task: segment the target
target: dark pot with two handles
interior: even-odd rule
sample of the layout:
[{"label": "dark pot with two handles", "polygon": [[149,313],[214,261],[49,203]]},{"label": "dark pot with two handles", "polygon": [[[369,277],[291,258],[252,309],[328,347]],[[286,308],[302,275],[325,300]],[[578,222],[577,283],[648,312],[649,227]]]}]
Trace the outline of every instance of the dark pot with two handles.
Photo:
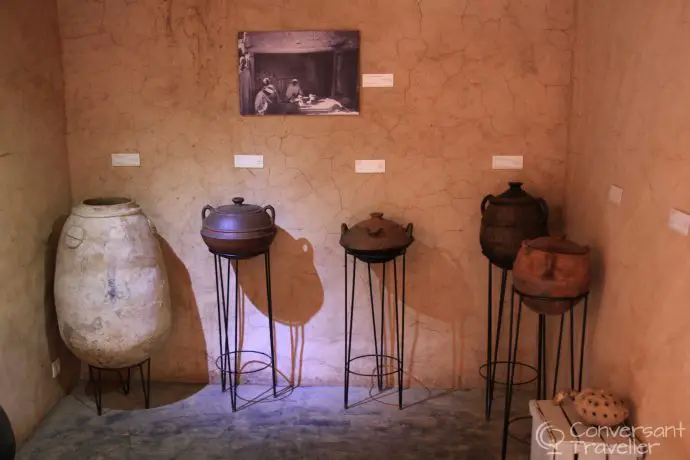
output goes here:
[{"label": "dark pot with two handles", "polygon": [[344,222],[341,226],[341,233],[340,244],[350,254],[362,261],[369,263],[380,263],[387,262],[404,253],[414,240],[412,234],[414,225],[410,223],[405,227],[391,220],[384,218],[382,212],[374,212],[370,214],[370,218],[358,223],[350,228]]},{"label": "dark pot with two handles", "polygon": [[503,269],[512,270],[514,263],[523,241],[529,240],[548,235],[548,219],[549,211],[546,201],[542,198],[536,198],[522,189],[523,182],[509,182],[509,189],[497,196],[487,195],[481,203],[481,210],[482,214],[480,236],[480,244],[484,255],[494,264]]},{"label": "dark pot with two handles", "polygon": [[277,230],[275,223],[275,210],[271,205],[261,206],[244,203],[244,197],[234,197],[231,205],[225,205],[215,208],[209,205],[204,206],[202,210],[202,223],[201,236],[212,253],[238,258],[249,258],[267,252],[276,236]]}]

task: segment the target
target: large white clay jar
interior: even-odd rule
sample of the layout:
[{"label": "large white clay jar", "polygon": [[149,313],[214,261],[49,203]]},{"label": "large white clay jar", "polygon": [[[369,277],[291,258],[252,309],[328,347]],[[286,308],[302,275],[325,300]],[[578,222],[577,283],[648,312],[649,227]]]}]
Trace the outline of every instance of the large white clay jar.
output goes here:
[{"label": "large white clay jar", "polygon": [[74,207],[62,230],[58,247],[55,282],[55,299],[60,333],[65,343],[78,358],[93,366],[110,369],[117,369],[136,365],[148,359],[153,349],[167,338],[171,327],[169,288],[164,264],[155,229],[138,204],[128,198],[109,197],[86,199]]}]

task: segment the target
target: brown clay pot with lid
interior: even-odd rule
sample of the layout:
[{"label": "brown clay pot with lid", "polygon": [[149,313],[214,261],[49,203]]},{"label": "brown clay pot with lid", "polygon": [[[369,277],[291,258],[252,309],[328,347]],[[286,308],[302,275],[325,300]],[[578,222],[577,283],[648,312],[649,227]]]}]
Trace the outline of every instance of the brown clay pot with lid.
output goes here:
[{"label": "brown clay pot with lid", "polygon": [[[513,270],[514,285],[518,292],[531,296],[546,297],[556,299],[574,299],[588,293],[590,285],[590,252],[589,247],[579,245],[562,237],[542,237],[532,240],[524,241],[516,259]],[[561,314],[567,312],[573,305],[572,300],[544,300],[525,297],[524,302],[527,306],[539,313],[550,314]]]},{"label": "brown clay pot with lid", "polygon": [[391,220],[383,218],[383,212],[373,212],[367,220],[362,221],[350,228],[345,224],[341,224],[341,234],[340,243],[348,252],[364,262],[373,263],[387,262],[403,253],[405,249],[411,245],[414,240],[412,234],[414,226],[410,223],[405,227]]},{"label": "brown clay pot with lid", "polygon": [[509,189],[498,196],[490,195],[485,196],[481,204],[482,217],[481,221],[480,242],[483,254],[494,264],[503,269],[512,269],[522,241],[548,235],[548,207],[544,199],[534,197],[522,189],[523,182],[509,182]]},{"label": "brown clay pot with lid", "polygon": [[201,236],[211,252],[241,258],[246,258],[264,253],[268,250],[274,239],[277,231],[275,224],[275,209],[270,205],[262,207],[257,205],[244,203],[244,197],[234,197],[232,205],[226,205],[215,208],[209,205],[204,206],[202,210],[202,223]]}]

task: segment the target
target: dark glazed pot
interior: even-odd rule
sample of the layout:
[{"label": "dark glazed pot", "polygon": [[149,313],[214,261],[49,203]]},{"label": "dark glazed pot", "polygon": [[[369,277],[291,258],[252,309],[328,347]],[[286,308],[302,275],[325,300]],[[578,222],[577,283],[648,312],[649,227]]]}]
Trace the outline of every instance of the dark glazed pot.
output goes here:
[{"label": "dark glazed pot", "polygon": [[350,228],[345,224],[341,224],[341,234],[340,243],[348,252],[364,262],[373,263],[379,263],[389,261],[403,253],[405,249],[411,245],[414,240],[412,234],[414,226],[410,223],[405,227],[393,221],[383,218],[383,213],[375,212],[370,214],[370,218],[359,223]]},{"label": "dark glazed pot", "polygon": [[536,198],[524,191],[521,182],[510,182],[508,190],[497,196],[487,195],[481,203],[482,221],[481,219],[480,242],[483,254],[494,264],[501,268],[511,270],[520,248],[522,241],[548,235],[548,206],[543,198]]},{"label": "dark glazed pot", "polygon": [[0,405],[0,460],[12,460],[15,458],[16,450],[16,442],[10,421],[2,407]]},{"label": "dark glazed pot", "polygon": [[[514,265],[513,274],[515,288],[520,292],[527,295],[557,299],[561,298],[574,299],[587,293],[590,285],[590,260],[588,247],[579,245],[562,237],[543,237],[523,242]],[[543,300],[526,297],[523,302],[531,309],[544,314],[563,314],[573,307],[573,300]]]},{"label": "dark glazed pot", "polygon": [[275,209],[269,205],[264,207],[244,203],[244,197],[234,197],[232,205],[226,205],[215,208],[209,205],[205,206],[202,210],[202,225],[201,236],[211,252],[241,258],[247,258],[267,252],[275,237],[277,230],[275,224]]}]

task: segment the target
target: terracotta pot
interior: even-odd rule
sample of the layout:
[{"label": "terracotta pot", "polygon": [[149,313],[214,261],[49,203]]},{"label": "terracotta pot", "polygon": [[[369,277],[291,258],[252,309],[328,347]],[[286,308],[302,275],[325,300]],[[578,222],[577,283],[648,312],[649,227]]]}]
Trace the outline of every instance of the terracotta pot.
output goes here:
[{"label": "terracotta pot", "polygon": [[244,203],[244,197],[234,197],[232,205],[226,205],[215,208],[209,205],[205,206],[202,210],[202,225],[201,236],[211,252],[242,258],[252,257],[267,252],[278,231],[275,225],[275,209],[269,205],[264,207]]},{"label": "terracotta pot", "polygon": [[370,213],[370,218],[359,223],[350,228],[343,223],[341,227],[341,233],[340,244],[351,254],[363,261],[371,263],[384,262],[391,260],[401,254],[414,240],[412,234],[414,226],[410,223],[405,227],[393,221],[383,218],[383,213],[379,212]]},{"label": "terracotta pot", "polygon": [[135,365],[149,358],[153,350],[165,340],[171,330],[171,316],[169,290],[166,270],[154,227],[138,205],[131,198],[89,198],[74,207],[62,230],[57,253],[55,280],[55,301],[60,334],[68,348],[79,358],[91,365],[103,368],[117,369]]},{"label": "terracotta pot", "polygon": [[16,441],[10,421],[1,405],[0,407],[0,459],[12,460],[15,458],[16,450]]},{"label": "terracotta pot", "polygon": [[[532,240],[524,241],[516,259],[513,270],[513,275],[515,288],[520,292],[527,295],[554,298],[576,298],[588,292],[590,283],[590,268],[589,247],[581,246],[562,237],[542,237]],[[561,314],[567,311],[573,306],[573,302],[569,300],[556,301],[525,298],[524,302],[527,306],[540,313],[551,314]]]},{"label": "terracotta pot", "polygon": [[482,221],[481,219],[480,242],[483,254],[494,264],[504,269],[512,269],[522,241],[548,235],[548,206],[543,198],[536,198],[524,191],[521,182],[510,182],[508,190],[497,196],[487,195],[481,203]]}]

